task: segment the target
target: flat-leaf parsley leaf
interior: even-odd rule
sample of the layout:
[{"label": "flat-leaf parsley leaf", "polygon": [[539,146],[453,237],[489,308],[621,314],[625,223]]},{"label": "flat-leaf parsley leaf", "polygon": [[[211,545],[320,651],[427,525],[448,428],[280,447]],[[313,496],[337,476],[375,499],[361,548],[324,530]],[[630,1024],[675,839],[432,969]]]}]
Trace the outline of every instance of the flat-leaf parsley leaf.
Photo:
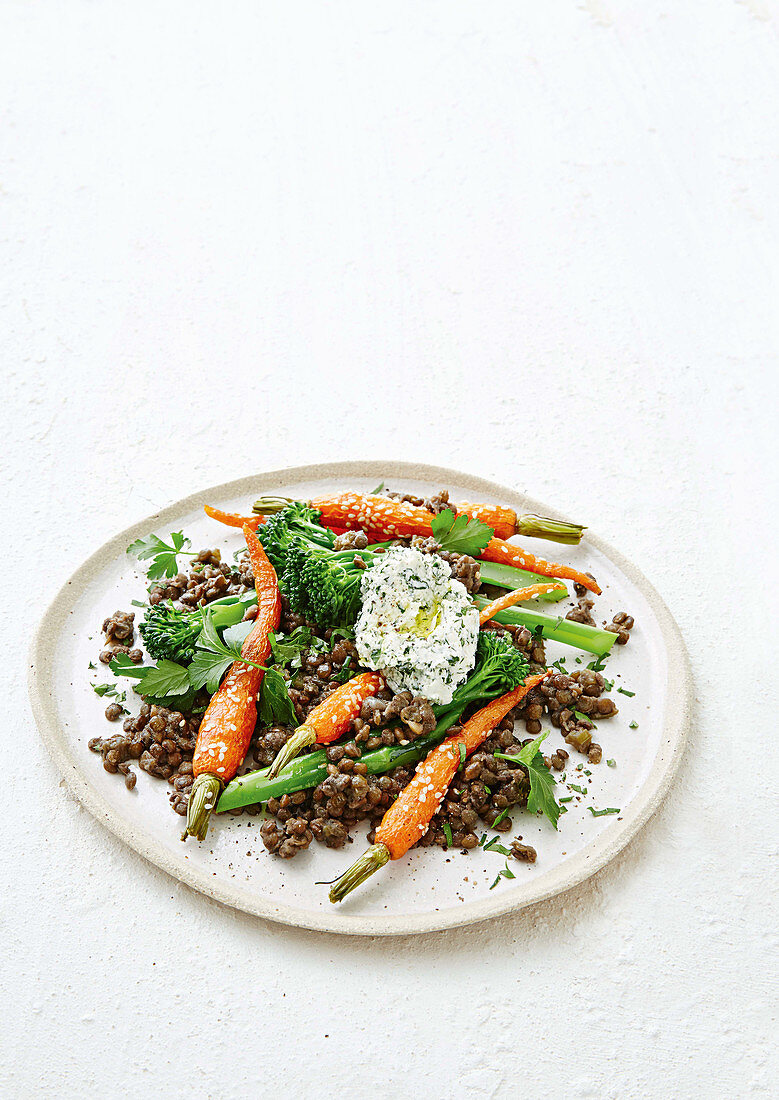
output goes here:
[{"label": "flat-leaf parsley leaf", "polygon": [[549,730],[545,732],[514,755],[495,753],[496,758],[508,760],[521,765],[527,770],[530,781],[530,791],[528,797],[527,807],[531,814],[541,810],[557,830],[560,808],[554,797],[554,788],[556,784],[551,772],[544,762],[539,746],[548,735]]},{"label": "flat-leaf parsley leaf", "polygon": [[494,531],[477,519],[469,517],[463,513],[457,515],[450,509],[446,509],[431,518],[432,535],[444,550],[475,556],[480,555],[494,535]]},{"label": "flat-leaf parsley leaf", "polygon": [[177,555],[190,553],[183,547],[190,545],[190,540],[181,531],[171,533],[169,545],[154,534],[136,540],[127,547],[127,553],[132,554],[140,560],[146,560],[151,559],[151,564],[147,570],[147,576],[150,581],[175,576],[178,571]]}]

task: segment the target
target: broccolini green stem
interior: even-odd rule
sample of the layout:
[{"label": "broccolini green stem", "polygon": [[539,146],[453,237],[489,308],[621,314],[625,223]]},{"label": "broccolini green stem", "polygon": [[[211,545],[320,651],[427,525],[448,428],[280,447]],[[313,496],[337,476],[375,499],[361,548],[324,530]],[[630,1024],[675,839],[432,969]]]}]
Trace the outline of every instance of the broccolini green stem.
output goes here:
[{"label": "broccolini green stem", "polygon": [[[543,637],[601,656],[610,651],[616,639],[616,635],[607,631],[560,617],[554,618],[541,613],[514,606],[496,614],[493,620],[508,625],[522,625],[533,631],[539,629]],[[485,596],[475,595],[474,601],[481,611],[491,602]]]},{"label": "broccolini green stem", "polygon": [[[233,779],[225,789],[216,807],[216,813],[262,802],[316,786],[328,776],[326,751],[320,750],[295,759],[275,778],[269,777],[269,769],[261,769]],[[399,766],[418,762],[440,741],[448,730],[459,718],[468,703],[446,708],[440,715],[437,725],[431,733],[403,745],[386,746],[363,755],[360,762],[366,765],[368,774],[383,774]]]}]

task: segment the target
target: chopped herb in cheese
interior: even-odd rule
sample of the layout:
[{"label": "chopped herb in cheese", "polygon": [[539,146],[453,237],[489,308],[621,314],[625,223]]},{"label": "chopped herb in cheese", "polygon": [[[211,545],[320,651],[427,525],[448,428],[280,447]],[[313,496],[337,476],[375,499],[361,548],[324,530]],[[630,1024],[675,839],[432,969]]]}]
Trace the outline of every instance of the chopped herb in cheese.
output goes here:
[{"label": "chopped herb in cheese", "polygon": [[452,578],[449,564],[436,555],[426,555],[415,549],[398,547],[389,549],[363,575],[361,583],[362,608],[355,626],[355,639],[361,664],[368,668],[381,670],[393,692],[409,690],[436,703],[450,703],[455,689],[474,667],[480,617],[462,583]]}]

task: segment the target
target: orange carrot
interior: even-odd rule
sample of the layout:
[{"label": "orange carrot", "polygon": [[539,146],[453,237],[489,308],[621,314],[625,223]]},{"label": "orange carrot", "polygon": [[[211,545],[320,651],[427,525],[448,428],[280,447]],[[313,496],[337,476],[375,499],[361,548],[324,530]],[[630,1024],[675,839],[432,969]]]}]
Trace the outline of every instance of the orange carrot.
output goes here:
[{"label": "orange carrot", "polygon": [[331,694],[310,713],[277,754],[268,772],[268,778],[272,778],[304,748],[315,743],[328,744],[346,732],[352,720],[358,716],[363,702],[384,687],[383,677],[377,673],[366,672],[354,677]]},{"label": "orange carrot", "polygon": [[209,517],[229,526],[242,528],[247,527],[254,531],[267,520],[267,516],[263,515],[242,516],[238,514],[226,512],[206,504],[203,508]]},{"label": "orange carrot", "polygon": [[517,532],[517,514],[513,509],[500,505],[466,502],[461,502],[451,506],[459,513],[465,513],[469,516],[477,519],[493,529],[495,537],[505,539],[509,538]]},{"label": "orange carrot", "polygon": [[485,607],[480,613],[480,626],[486,625],[497,613],[523,601],[556,589],[558,586],[552,583],[539,583],[506,593]]},{"label": "orange carrot", "polygon": [[492,538],[481,555],[482,559],[509,565],[547,576],[570,580],[583,586],[596,594],[600,594],[601,590],[596,581],[586,574],[560,564],[543,560],[506,541]]},{"label": "orange carrot", "polygon": [[475,751],[507,713],[534,687],[543,681],[549,673],[527,678],[525,683],[483,707],[463,726],[461,732],[450,736],[433,749],[417,767],[413,778],[387,811],[375,833],[375,843],[386,845],[391,859],[398,859],[408,851],[423,835],[444,798],[449,785],[461,763],[460,745],[464,746],[465,756]]},{"label": "orange carrot", "polygon": [[[426,509],[380,496],[349,492],[318,499],[311,504],[322,511],[322,521],[350,528],[360,527],[373,539],[432,535],[431,514]],[[541,559],[500,538],[492,538],[480,556],[485,560],[511,565],[544,575],[572,580],[597,594],[601,591],[596,582],[587,575],[566,566]]]},{"label": "orange carrot", "polygon": [[[205,505],[204,510],[209,517],[230,527],[241,527],[248,526],[255,530],[267,520],[268,516],[263,514],[248,516],[226,512],[209,505]],[[328,524],[326,526],[337,535],[343,533],[348,529]]]},{"label": "orange carrot", "polygon": [[280,621],[281,602],[276,573],[254,532],[247,524],[243,529],[249,553],[257,594],[257,615],[252,628],[242,645],[241,654],[250,664],[239,661],[234,662],[208,706],[200,724],[192,765],[195,779],[190,795],[185,836],[194,835],[201,840],[205,837],[210,813],[224,784],[234,777],[246,754],[256,723],[256,701],[264,673],[253,665],[264,665],[270,653],[269,632],[276,630]]},{"label": "orange carrot", "polygon": [[464,724],[461,731],[448,737],[432,750],[417,767],[414,776],[385,814],[375,833],[375,842],[332,887],[329,895],[332,902],[340,901],[353,889],[388,861],[401,858],[425,833],[462,761],[462,752],[466,756],[475,751],[507,713],[536,686],[552,674],[548,672],[527,678],[525,682],[482,708]]}]

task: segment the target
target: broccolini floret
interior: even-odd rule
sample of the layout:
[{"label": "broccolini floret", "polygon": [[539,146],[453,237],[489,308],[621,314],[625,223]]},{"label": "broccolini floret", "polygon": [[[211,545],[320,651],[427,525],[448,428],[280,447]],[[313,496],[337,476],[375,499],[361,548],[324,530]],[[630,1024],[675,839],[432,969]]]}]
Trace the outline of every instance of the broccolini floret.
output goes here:
[{"label": "broccolini floret", "polygon": [[268,557],[274,566],[280,579],[286,569],[288,552],[291,546],[297,544],[324,549],[331,549],[335,538],[333,532],[319,524],[320,512],[299,501],[293,501],[280,511],[270,516],[257,530],[257,534]]},{"label": "broccolini floret", "polygon": [[[138,628],[150,656],[156,660],[166,659],[184,665],[189,664],[194,656],[195,643],[202,630],[204,624],[202,608],[192,611],[185,611],[176,608],[170,600],[150,606]],[[256,592],[250,591],[241,596],[229,596],[208,604],[213,623],[219,629],[234,625],[242,620],[247,609],[256,603]]]}]

